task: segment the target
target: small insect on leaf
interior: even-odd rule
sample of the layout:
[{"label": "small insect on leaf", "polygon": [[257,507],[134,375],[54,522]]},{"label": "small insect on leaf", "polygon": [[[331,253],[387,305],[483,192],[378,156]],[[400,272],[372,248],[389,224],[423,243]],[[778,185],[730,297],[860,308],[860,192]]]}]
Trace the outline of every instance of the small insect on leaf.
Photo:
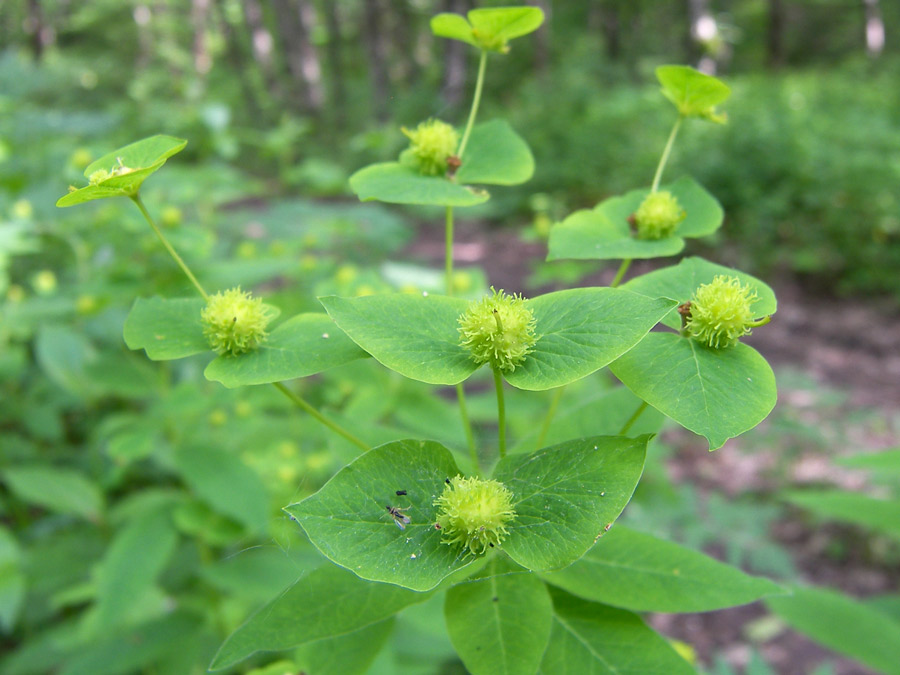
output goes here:
[{"label": "small insect on leaf", "polygon": [[394,493],[398,496],[406,496],[407,494],[407,490],[398,490]]},{"label": "small insect on leaf", "polygon": [[405,526],[411,522],[410,518],[403,513],[411,507],[402,508],[391,506],[385,506],[386,510],[389,512],[395,523],[401,530],[405,530]]}]

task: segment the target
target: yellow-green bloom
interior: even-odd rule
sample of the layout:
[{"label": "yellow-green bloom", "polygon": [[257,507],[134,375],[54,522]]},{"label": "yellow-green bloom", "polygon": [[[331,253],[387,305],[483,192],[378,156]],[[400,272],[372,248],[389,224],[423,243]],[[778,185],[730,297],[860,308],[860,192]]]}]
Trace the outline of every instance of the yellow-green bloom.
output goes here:
[{"label": "yellow-green bloom", "polygon": [[694,339],[709,347],[719,349],[731,347],[742,337],[751,333],[751,328],[769,323],[769,316],[755,321],[750,307],[757,299],[757,293],[734,276],[718,275],[708,284],[703,284],[696,289],[685,315],[685,331]]},{"label": "yellow-green bloom", "polygon": [[677,225],[686,217],[686,213],[679,203],[676,197],[667,191],[658,191],[647,195],[633,216],[638,238],[651,240],[665,238],[674,234]]},{"label": "yellow-green bloom", "polygon": [[459,142],[459,135],[454,127],[440,120],[431,119],[419,124],[413,132],[405,128],[400,129],[411,141],[410,147],[403,152],[400,157],[400,162],[414,168],[423,175],[438,176],[446,174],[448,166],[448,158],[455,155]]},{"label": "yellow-green bloom", "polygon": [[442,543],[450,545],[461,544],[473,555],[483,554],[491,547],[499,547],[508,533],[506,525],[516,516],[512,503],[513,496],[510,490],[497,480],[484,480],[476,477],[468,478],[457,475],[446,484],[443,493],[433,504],[439,508],[437,524],[442,532]]},{"label": "yellow-green bloom", "polygon": [[264,305],[260,298],[253,298],[249,292],[244,292],[238,287],[208,297],[207,306],[202,310],[201,317],[204,334],[213,350],[220,354],[238,355],[256,348],[267,338],[266,328],[272,317],[271,309]]},{"label": "yellow-green bloom", "polygon": [[526,307],[521,296],[515,295],[507,295],[503,290],[499,291],[494,290],[493,295],[471,302],[466,312],[459,318],[459,330],[462,345],[468,348],[474,361],[479,364],[488,363],[502,371],[512,371],[524,361],[536,342],[535,327],[536,323],[532,310]]}]

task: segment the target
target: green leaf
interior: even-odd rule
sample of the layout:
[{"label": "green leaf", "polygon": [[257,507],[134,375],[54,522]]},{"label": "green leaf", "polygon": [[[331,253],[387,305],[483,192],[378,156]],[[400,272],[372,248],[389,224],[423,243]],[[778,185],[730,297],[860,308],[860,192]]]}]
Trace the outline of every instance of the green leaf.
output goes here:
[{"label": "green leaf", "polygon": [[77,396],[88,398],[94,394],[95,388],[86,376],[88,366],[96,360],[97,354],[83,334],[72,331],[70,326],[58,324],[50,324],[39,327],[34,344],[35,359],[45,373],[54,383]]},{"label": "green leaf", "polygon": [[581,288],[550,293],[525,301],[525,306],[534,312],[538,339],[533,350],[516,370],[504,373],[505,379],[513,386],[528,390],[544,390],[564,385],[586,376],[605,366],[636,345],[674,305],[672,301],[660,298],[646,303],[642,296],[618,289],[604,288]]},{"label": "green leaf", "polygon": [[409,378],[433,384],[454,385],[464,380],[478,368],[460,342],[457,320],[469,304],[465,300],[435,295],[391,294],[352,298],[324,297],[319,299],[332,319],[351,339],[383,365]]},{"label": "green leaf", "polygon": [[827,519],[835,519],[869,528],[900,539],[900,499],[886,500],[837,489],[816,490],[788,491],[782,495],[789,502],[813,512]]},{"label": "green leaf", "polygon": [[42,507],[52,512],[75,515],[94,522],[99,519],[104,506],[102,493],[99,488],[78,471],[45,465],[33,465],[7,468],[2,473],[3,480],[16,497],[28,503]]},{"label": "green leaf", "polygon": [[738,569],[682,546],[617,525],[593,546],[584,557],[564,569],[542,575],[546,581],[582,598],[638,612],[703,612],[750,603],[766,596],[784,592],[782,588],[768,579],[750,576]]},{"label": "green leaf", "polygon": [[528,181],[534,173],[534,158],[528,145],[512,128],[506,120],[498,119],[473,126],[462,163],[456,175],[456,181],[467,184],[516,185]]},{"label": "green leaf", "polygon": [[448,590],[445,603],[446,624],[450,638],[465,666],[472,675],[530,675],[536,672],[549,639],[552,620],[552,603],[546,587],[538,578],[501,558],[494,557],[479,577],[459,584]]},{"label": "green leaf", "polygon": [[181,447],[173,454],[176,468],[183,479],[199,497],[217,511],[244,525],[252,532],[264,532],[267,526],[269,501],[265,486],[257,473],[251,469],[235,455],[224,450],[207,447]]},{"label": "green leaf", "polygon": [[717,114],[714,107],[724,102],[730,95],[730,88],[717,78],[700,72],[688,66],[667,65],[656,68],[656,77],[662,85],[662,92],[676,107],[681,115],[687,117],[700,117],[718,123],[724,123],[726,119],[724,115]]},{"label": "green leaf", "polygon": [[693,674],[694,670],[674,650],[665,640],[645,625],[639,617],[629,612],[576,598],[553,588],[551,592],[554,606],[554,619],[550,642],[544,655],[540,671],[540,675],[555,675],[559,673],[589,673],[593,675],[644,675],[651,673],[670,675]]},{"label": "green leaf", "polygon": [[[674,305],[672,301],[656,299],[648,303],[644,296],[616,289],[586,288],[556,292],[525,301],[525,306],[533,310],[539,339],[523,364],[504,376],[510,384],[522,389],[541,390],[560,386],[581,378],[606,365],[639,342]],[[392,294],[354,298],[325,297],[320,300],[332,318],[358,345],[385,366],[409,378],[433,384],[454,385],[464,380],[480,366],[473,361],[468,350],[460,344],[458,320],[470,303],[461,299],[432,295]]]},{"label": "green leaf", "polygon": [[[294,657],[300,672],[313,673],[317,675],[362,675],[367,672],[375,658],[384,646],[394,629],[395,620],[391,617],[383,621],[375,623],[348,634],[321,640],[301,646]],[[289,672],[281,669],[278,675]]]},{"label": "green leaf", "polygon": [[542,9],[531,7],[503,7],[470,10],[467,15],[468,21],[459,15],[444,13],[437,15],[431,19],[431,29],[436,36],[459,40],[480,48],[486,50],[504,53],[508,51],[507,42],[512,39],[529,34],[537,29],[543,23],[544,15]]},{"label": "green leaf", "polygon": [[151,588],[173,553],[177,542],[177,535],[167,509],[158,509],[141,514],[118,533],[105,553],[96,574],[96,603],[88,623],[92,635],[101,635],[113,628],[118,628],[128,617],[130,611],[137,600]]},{"label": "green leaf", "polygon": [[206,303],[202,298],[170,299],[155,296],[149,299],[137,298],[124,324],[124,339],[128,347],[133,350],[144,349],[151,360],[173,360],[211,351],[208,340],[204,337],[200,316]]},{"label": "green leaf", "polygon": [[684,238],[702,237],[713,233],[722,225],[724,213],[718,201],[692,178],[686,176],[659,189],[672,192],[687,214],[676,228],[672,236],[656,240],[639,239],[634,234],[628,219],[638,208],[651,189],[645,188],[631,191],[622,196],[613,197],[603,201],[593,209],[576,211],[550,230],[548,260],[571,259],[642,259],[675,255],[684,248]]},{"label": "green leaf", "polygon": [[792,596],[766,599],[768,608],[795,629],[828,648],[846,655],[888,675],[900,674],[900,623],[893,621],[885,614],[832,590],[817,588],[794,587]]},{"label": "green leaf", "polygon": [[225,669],[260,651],[276,651],[290,649],[309,642],[343,635],[383,621],[405,607],[426,600],[430,594],[412,592],[394,585],[365,582],[349,572],[329,565],[305,575],[253,615],[224,642],[210,665],[210,670]]},{"label": "green leaf", "polygon": [[237,356],[220,355],[209,364],[204,372],[207,379],[220,382],[229,388],[278,382],[312,375],[368,356],[336,326],[332,319],[322,313],[310,313],[295,316],[277,326],[257,349]]},{"label": "green leaf", "polygon": [[866,453],[849,456],[840,457],[835,460],[835,463],[846,467],[855,468],[887,473],[900,472],[900,448],[897,448],[874,453]]},{"label": "green leaf", "polygon": [[[635,278],[624,284],[621,288],[652,297],[666,297],[674,300],[679,304],[690,300],[697,288],[701,285],[710,283],[717,275],[723,275],[736,277],[758,295],[752,308],[757,317],[762,317],[774,314],[778,308],[775,294],[771,287],[752,276],[735,269],[712,263],[698,257],[684,258],[675,266],[663,268]],[[677,330],[681,330],[681,317],[674,309],[663,319],[663,323]]]},{"label": "green leaf", "polygon": [[0,628],[5,633],[10,633],[14,627],[25,597],[26,585],[26,579],[22,569],[22,557],[20,548],[15,538],[5,526],[0,525]]},{"label": "green leaf", "polygon": [[[111,152],[88,165],[84,173],[86,179],[96,172],[103,170],[111,174],[109,178],[98,183],[73,191],[59,199],[56,204],[59,207],[66,207],[97,199],[119,196],[131,196],[137,194],[144,180],[163,166],[168,158],[182,150],[188,141],[164,135],[155,135]],[[116,173],[126,166],[130,171],[126,173]]]},{"label": "green leaf", "polygon": [[[460,473],[449,450],[437,442],[405,440],[391,442],[369,451],[342,469],[315,494],[284,509],[303,527],[312,543],[328,558],[365,579],[395,584],[418,591],[429,591],[448,576],[474,562],[475,558],[457,547],[447,546],[441,542],[441,532],[434,528],[438,509],[432,504],[443,489],[445,480]],[[386,509],[390,506],[402,508],[411,522],[401,529]],[[404,490],[407,495],[397,496],[395,492]]]},{"label": "green leaf", "polygon": [[653,332],[649,334],[635,347],[610,365],[612,373],[639,397],[686,428],[708,439],[710,451],[718,449],[728,440],[754,427],[767,417],[775,405],[777,394],[774,374],[765,359],[749,346],[740,343],[731,348],[717,350],[704,347],[694,340],[672,333]]},{"label": "green leaf", "polygon": [[531,454],[507,456],[498,463],[492,476],[513,492],[516,516],[508,527],[509,535],[503,545],[504,551],[515,561],[528,569],[543,571],[565,567],[584,555],[608,526],[615,521],[630,499],[642,472],[649,435],[633,439],[617,436],[599,436],[569,441]]},{"label": "green leaf", "polygon": [[361,201],[376,200],[389,203],[448,206],[460,207],[477,205],[489,200],[489,194],[485,191],[459,184],[441,176],[425,176],[397,162],[388,162],[370,165],[354,173],[350,179],[350,187]]}]

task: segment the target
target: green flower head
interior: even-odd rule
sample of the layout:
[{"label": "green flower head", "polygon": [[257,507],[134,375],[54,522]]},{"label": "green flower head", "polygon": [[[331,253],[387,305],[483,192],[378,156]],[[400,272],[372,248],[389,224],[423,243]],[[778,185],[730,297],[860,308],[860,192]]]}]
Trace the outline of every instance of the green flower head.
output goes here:
[{"label": "green flower head", "polygon": [[492,547],[499,547],[508,533],[506,526],[515,516],[512,501],[513,495],[503,484],[495,480],[485,480],[473,477],[467,478],[458,475],[449,481],[441,495],[433,504],[439,508],[437,523],[442,532],[442,542],[449,545],[462,544],[473,556],[482,554]]},{"label": "green flower head", "polygon": [[750,334],[751,328],[768,323],[769,317],[755,321],[750,307],[757,299],[757,293],[748,286],[742,284],[738,278],[732,276],[718,275],[708,284],[704,284],[698,287],[683,314],[685,318],[685,330],[692,338],[709,347],[717,349],[727,348],[736,344],[741,337]]},{"label": "green flower head", "polygon": [[272,317],[271,309],[263,304],[261,298],[253,298],[249,292],[244,292],[238,287],[208,297],[207,306],[202,310],[201,319],[204,334],[213,350],[220,354],[238,355],[257,348],[267,337],[266,328]]},{"label": "green flower head", "polygon": [[405,128],[400,129],[411,141],[410,147],[403,152],[400,157],[400,162],[415,169],[424,175],[435,176],[443,176],[448,170],[448,158],[455,155],[459,142],[459,135],[454,127],[440,120],[431,119],[419,124],[413,132]]},{"label": "green flower head", "polygon": [[667,191],[657,191],[647,195],[633,216],[638,238],[652,240],[665,238],[674,234],[676,227],[686,216],[686,212],[681,207],[674,195]]},{"label": "green flower head", "polygon": [[503,371],[512,371],[523,362],[532,349],[537,340],[535,333],[535,320],[532,310],[526,307],[521,296],[515,295],[508,295],[503,291],[492,290],[494,294],[472,302],[465,313],[458,320],[462,345],[468,348],[474,361],[479,364],[489,363]]}]

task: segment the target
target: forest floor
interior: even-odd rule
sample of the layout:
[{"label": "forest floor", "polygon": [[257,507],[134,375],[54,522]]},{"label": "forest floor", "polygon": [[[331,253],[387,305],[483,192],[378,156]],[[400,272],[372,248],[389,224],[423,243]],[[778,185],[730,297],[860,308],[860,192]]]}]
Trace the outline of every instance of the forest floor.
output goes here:
[{"label": "forest floor", "polygon": [[[780,302],[774,320],[745,341],[767,357],[777,375],[801,373],[800,384],[791,386],[796,377],[788,376],[779,385],[779,402],[770,419],[781,416],[823,433],[817,442],[794,444],[787,453],[777,445],[747,448],[754,443],[752,432],[711,454],[690,432],[666,432],[665,441],[675,449],[666,466],[673,484],[691,484],[700,495],[718,494],[736,499],[742,495],[776,494],[780,490],[807,484],[831,483],[849,489],[866,488],[865,475],[837,468],[830,462],[835,455],[871,451],[900,445],[900,312],[894,307],[816,296],[786,276],[770,281]],[[702,614],[651,616],[650,621],[662,633],[691,645],[706,668],[720,659],[742,672],[753,657],[751,643],[778,674],[806,675],[828,660],[835,668],[815,671],[837,675],[864,675],[875,672],[828,652],[802,636],[768,620],[765,608],[759,604]],[[790,509],[769,528],[769,538],[788,552],[803,582],[835,588],[859,598],[900,591],[900,571],[886,561],[896,557],[896,549],[885,555],[873,555],[865,532],[838,525],[817,525],[798,511]],[[532,295],[557,289],[551,284],[530,285],[536,266],[547,254],[543,241],[522,241],[511,228],[487,228],[464,222],[456,227],[454,257],[457,268],[478,264],[488,272],[490,285]],[[425,224],[402,256],[440,268],[443,263],[443,228]],[[617,260],[584,277],[577,286],[608,285],[615,275]],[[659,267],[659,262],[635,261],[626,279]],[[819,390],[836,393],[837,403],[820,405]],[[840,554],[834,554],[835,542],[839,542]]]}]

